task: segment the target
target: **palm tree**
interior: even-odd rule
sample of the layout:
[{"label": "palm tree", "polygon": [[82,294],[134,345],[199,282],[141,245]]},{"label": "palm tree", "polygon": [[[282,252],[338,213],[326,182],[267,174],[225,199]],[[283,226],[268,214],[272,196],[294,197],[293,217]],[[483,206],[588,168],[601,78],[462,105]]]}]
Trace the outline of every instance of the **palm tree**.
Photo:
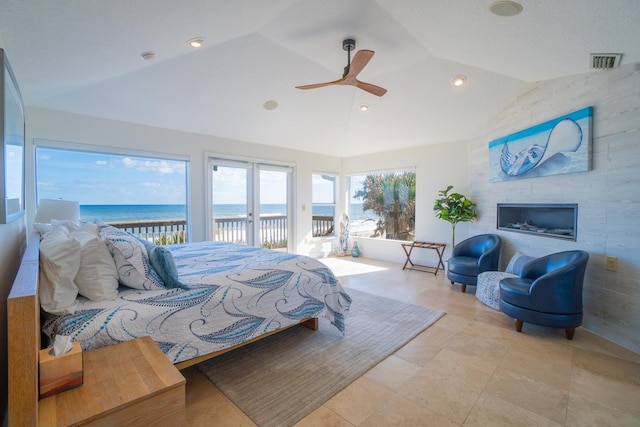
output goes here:
[{"label": "palm tree", "polygon": [[406,240],[409,234],[413,233],[415,229],[415,197],[416,177],[415,172],[394,173],[373,175],[366,175],[362,189],[355,192],[354,197],[363,200],[363,211],[373,211],[379,218],[377,225],[376,232],[373,237],[381,236],[386,233],[386,239],[395,239]]}]

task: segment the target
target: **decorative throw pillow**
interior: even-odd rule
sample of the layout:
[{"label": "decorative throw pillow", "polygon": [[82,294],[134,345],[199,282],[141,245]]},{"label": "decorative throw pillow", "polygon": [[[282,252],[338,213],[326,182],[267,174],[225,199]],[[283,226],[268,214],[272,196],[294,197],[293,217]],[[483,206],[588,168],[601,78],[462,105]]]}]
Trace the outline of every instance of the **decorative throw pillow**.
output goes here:
[{"label": "decorative throw pillow", "polygon": [[188,288],[183,283],[179,281],[178,272],[174,259],[170,251],[164,247],[155,245],[150,250],[148,249],[149,256],[151,264],[156,271],[160,276],[164,282],[166,288]]},{"label": "decorative throw pillow", "polygon": [[141,243],[145,246],[152,266],[154,269],[162,279],[166,288],[188,288],[184,284],[179,281],[177,268],[173,256],[169,250],[164,247],[155,244],[144,239],[140,239]]},{"label": "decorative throw pillow", "polygon": [[141,241],[134,236],[118,228],[102,223],[98,223],[100,230],[100,236],[106,243],[115,263],[118,273],[119,282],[126,286],[137,289],[145,290],[160,289],[166,289],[161,278],[151,266],[147,252]]},{"label": "decorative throw pillow", "polygon": [[78,240],[81,246],[80,268],[75,278],[75,282],[79,290],[80,294],[93,301],[98,301],[113,300],[117,297],[118,291],[118,273],[113,259],[105,242],[98,237],[98,227],[94,224],[88,224],[79,227],[76,231],[71,232],[71,236]]},{"label": "decorative throw pillow", "polygon": [[520,275],[521,272],[524,265],[535,258],[526,256],[518,251],[516,252],[509,262],[505,270],[506,273],[512,273],[510,274]]},{"label": "decorative throw pillow", "polygon": [[39,250],[40,254],[40,290],[39,294],[42,308],[47,312],[58,315],[71,314],[75,312],[77,305],[78,286],[73,282],[80,266],[80,243],[72,237],[67,229],[63,227],[59,227],[47,233],[41,241]]}]

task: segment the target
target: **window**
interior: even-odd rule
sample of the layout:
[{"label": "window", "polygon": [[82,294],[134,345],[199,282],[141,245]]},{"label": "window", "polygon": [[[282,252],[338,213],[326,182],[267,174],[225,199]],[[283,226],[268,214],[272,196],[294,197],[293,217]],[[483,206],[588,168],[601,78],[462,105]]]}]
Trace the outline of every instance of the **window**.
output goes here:
[{"label": "window", "polygon": [[38,199],[58,199],[78,201],[80,205],[80,220],[89,222],[99,220],[125,229],[139,236],[160,244],[186,242],[187,218],[187,161],[158,158],[36,146],[36,193]]},{"label": "window", "polygon": [[395,172],[375,173],[349,176],[350,207],[350,236],[385,239],[406,240],[411,241],[415,239],[415,190],[416,176],[415,171],[393,171]]},{"label": "window", "polygon": [[335,217],[336,191],[337,175],[314,173],[312,176],[312,227],[313,237],[335,236]]}]

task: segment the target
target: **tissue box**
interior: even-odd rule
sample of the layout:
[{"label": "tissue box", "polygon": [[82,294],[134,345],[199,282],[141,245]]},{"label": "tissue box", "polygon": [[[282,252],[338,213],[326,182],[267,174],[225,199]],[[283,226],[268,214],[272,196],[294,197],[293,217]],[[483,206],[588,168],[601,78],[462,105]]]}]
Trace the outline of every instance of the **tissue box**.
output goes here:
[{"label": "tissue box", "polygon": [[39,352],[39,393],[41,399],[72,388],[78,387],[83,384],[83,354],[79,342],[73,342],[72,350],[60,356],[54,356],[50,347]]}]

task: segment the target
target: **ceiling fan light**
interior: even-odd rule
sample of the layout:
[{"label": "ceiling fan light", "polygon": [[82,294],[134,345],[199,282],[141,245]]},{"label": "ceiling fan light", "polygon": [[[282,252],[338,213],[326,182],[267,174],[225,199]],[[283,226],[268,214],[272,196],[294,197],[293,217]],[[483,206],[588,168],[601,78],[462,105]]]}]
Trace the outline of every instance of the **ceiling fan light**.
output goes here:
[{"label": "ceiling fan light", "polygon": [[196,37],[196,38],[189,39],[187,42],[188,45],[194,48],[201,48],[204,42],[204,38],[200,37]]},{"label": "ceiling fan light", "polygon": [[451,83],[456,87],[464,85],[466,82],[466,77],[461,75],[457,75],[452,78]]}]

